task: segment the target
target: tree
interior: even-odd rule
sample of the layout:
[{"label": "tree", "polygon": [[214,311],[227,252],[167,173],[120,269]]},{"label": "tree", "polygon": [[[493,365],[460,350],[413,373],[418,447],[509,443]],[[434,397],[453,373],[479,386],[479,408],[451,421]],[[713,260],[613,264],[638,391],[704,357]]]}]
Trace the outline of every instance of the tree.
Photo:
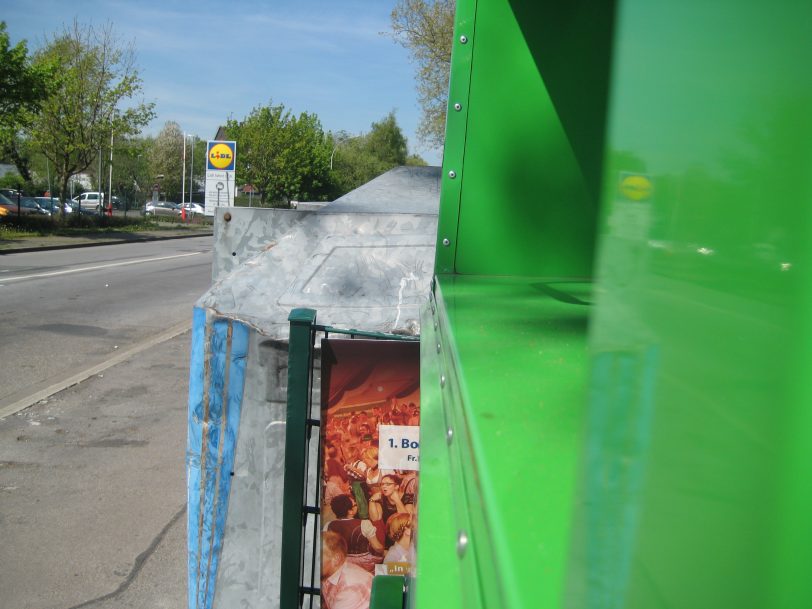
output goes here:
[{"label": "tree", "polygon": [[162,189],[170,198],[179,200],[182,192],[182,182],[184,169],[183,164],[183,141],[184,135],[178,123],[169,120],[155,139],[150,152],[150,168],[153,178],[158,175],[164,176],[161,182]]},{"label": "tree", "polygon": [[371,153],[385,165],[398,166],[405,164],[407,156],[407,141],[396,121],[394,110],[379,122],[373,122],[366,143]]},{"label": "tree", "polygon": [[428,164],[420,155],[416,154],[410,154],[406,159],[405,165],[410,166],[427,166]]},{"label": "tree", "polygon": [[49,84],[53,75],[53,67],[47,64],[33,65],[28,55],[27,42],[23,40],[11,48],[5,21],[0,23],[0,101],[0,154],[15,164],[24,181],[31,182],[29,143],[21,135],[21,130],[30,124],[34,116],[49,93]]},{"label": "tree", "polygon": [[53,165],[61,197],[67,197],[70,177],[87,169],[96,158],[102,148],[109,145],[111,133],[118,137],[134,135],[154,117],[153,104],[137,103],[125,108],[120,107],[123,101],[133,98],[141,90],[141,81],[135,66],[132,46],[123,47],[118,44],[111,25],[101,27],[81,26],[76,21],[61,33],[46,41],[45,47],[34,55],[35,66],[56,66],[56,72],[53,93],[42,103],[40,111],[26,130],[34,144]]},{"label": "tree", "polygon": [[397,166],[408,164],[426,164],[418,157],[408,157],[407,140],[397,123],[394,110],[380,121],[372,123],[370,133],[355,137],[351,137],[344,133],[337,134],[334,155],[333,172],[334,196],[340,196]]},{"label": "tree", "polygon": [[329,160],[333,142],[324,132],[317,116],[305,112],[296,117],[282,106],[270,103],[266,106],[254,108],[243,121],[229,120],[226,125],[226,134],[237,142],[237,182],[251,184],[259,194],[261,204],[267,201],[288,203],[292,200],[324,200],[329,192]]},{"label": "tree", "polygon": [[418,98],[423,114],[417,134],[421,140],[431,145],[442,147],[444,139],[455,9],[455,0],[399,0],[391,14],[391,19],[394,36],[399,43],[410,51],[413,60],[417,66],[416,75]]},{"label": "tree", "polygon": [[127,208],[131,208],[145,201],[151,194],[151,187],[154,181],[155,174],[151,171],[149,161],[154,141],[152,138],[131,137],[115,140],[113,183],[113,191],[123,198]]},{"label": "tree", "polygon": [[332,180],[334,187],[333,198],[337,198],[358,187],[394,167],[383,162],[374,155],[367,145],[367,134],[352,138],[338,136],[334,157]]}]

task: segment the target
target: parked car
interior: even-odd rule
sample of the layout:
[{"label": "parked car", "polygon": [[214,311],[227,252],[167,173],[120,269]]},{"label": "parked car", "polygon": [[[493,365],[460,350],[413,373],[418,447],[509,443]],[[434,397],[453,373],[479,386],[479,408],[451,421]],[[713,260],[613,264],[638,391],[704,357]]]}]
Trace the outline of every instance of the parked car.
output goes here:
[{"label": "parked car", "polygon": [[[51,212],[48,211],[40,206],[34,197],[24,196],[20,198],[20,214],[39,215],[51,216]],[[15,206],[15,212],[16,210],[16,204]]]},{"label": "parked car", "polygon": [[9,215],[16,212],[17,209],[16,202],[12,202],[8,197],[1,193],[0,194],[0,216],[4,216]]},{"label": "parked car", "polygon": [[148,202],[145,209],[145,215],[160,216],[181,216],[181,209],[179,204],[172,202],[160,201],[158,202]]},{"label": "parked car", "polygon": [[187,215],[192,215],[192,216],[205,214],[205,208],[199,204],[195,203],[184,203],[181,207],[186,210]]},{"label": "parked car", "polygon": [[[50,215],[47,211],[43,210],[37,203],[35,199],[31,197],[21,196],[19,199],[19,211],[21,215],[39,214],[46,215]],[[0,193],[0,205],[9,211],[11,215],[16,215],[18,211],[18,198],[16,193],[12,199]]]},{"label": "parked car", "polygon": [[71,200],[76,203],[80,212],[91,211],[100,212],[104,204],[104,192],[85,192]]},{"label": "parked car", "polygon": [[[35,197],[37,203],[44,209],[48,211],[53,215],[61,214],[62,209],[58,198],[46,197]],[[73,209],[68,201],[64,201],[65,213],[68,214],[72,213]]]}]

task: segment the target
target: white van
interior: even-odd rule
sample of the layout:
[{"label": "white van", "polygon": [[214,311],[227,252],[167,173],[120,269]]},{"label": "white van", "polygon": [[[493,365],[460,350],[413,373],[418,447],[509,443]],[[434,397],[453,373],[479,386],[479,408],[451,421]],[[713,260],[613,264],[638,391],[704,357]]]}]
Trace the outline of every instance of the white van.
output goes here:
[{"label": "white van", "polygon": [[101,212],[104,205],[104,192],[86,192],[72,199],[74,202],[79,204],[81,211],[94,211]]}]

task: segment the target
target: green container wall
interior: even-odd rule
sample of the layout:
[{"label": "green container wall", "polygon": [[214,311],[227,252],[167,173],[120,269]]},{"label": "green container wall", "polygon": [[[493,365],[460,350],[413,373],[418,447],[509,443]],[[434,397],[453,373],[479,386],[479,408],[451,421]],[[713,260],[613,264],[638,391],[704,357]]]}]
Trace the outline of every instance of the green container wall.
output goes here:
[{"label": "green container wall", "polygon": [[681,1],[625,0],[618,11],[603,199],[604,219],[598,265],[597,302],[591,317],[592,375],[579,516],[571,559],[569,608],[681,607],[694,609],[812,607],[812,549],[810,455],[809,345],[810,225],[812,203],[812,2]]},{"label": "green container wall", "polygon": [[613,2],[572,2],[563,7],[518,1],[494,0],[487,2],[459,2],[453,55],[436,270],[441,273],[529,276],[591,276],[600,183]]},{"label": "green container wall", "polygon": [[[613,2],[573,2],[564,7],[500,0],[486,2],[459,1],[457,9],[436,265],[437,277],[431,308],[422,317],[421,388],[421,513],[418,537],[418,575],[411,599],[413,606],[474,609],[498,607],[527,608],[562,605],[586,396],[587,363],[586,332],[601,187]],[[463,552],[456,547],[460,533],[470,540]]]},{"label": "green container wall", "polygon": [[[527,607],[587,609],[724,609],[812,607],[812,475],[812,385],[807,378],[812,365],[812,216],[812,4],[807,0],[552,2],[459,0],[456,24],[433,302],[424,312],[421,507],[416,594],[410,599],[414,607]],[[454,542],[463,528],[471,540],[467,552],[455,558]],[[595,267],[593,292],[558,278],[590,277]],[[456,432],[447,447],[446,426]]]}]

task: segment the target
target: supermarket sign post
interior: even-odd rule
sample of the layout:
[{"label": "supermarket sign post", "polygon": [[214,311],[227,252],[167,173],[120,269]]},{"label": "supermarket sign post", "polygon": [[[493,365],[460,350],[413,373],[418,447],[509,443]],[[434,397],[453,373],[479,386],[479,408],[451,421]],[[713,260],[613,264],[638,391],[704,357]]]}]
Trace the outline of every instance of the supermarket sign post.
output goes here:
[{"label": "supermarket sign post", "polygon": [[207,152],[205,198],[205,214],[213,217],[215,207],[224,206],[233,206],[236,187],[235,180],[236,158],[236,141],[224,141],[208,140],[207,145]]}]

